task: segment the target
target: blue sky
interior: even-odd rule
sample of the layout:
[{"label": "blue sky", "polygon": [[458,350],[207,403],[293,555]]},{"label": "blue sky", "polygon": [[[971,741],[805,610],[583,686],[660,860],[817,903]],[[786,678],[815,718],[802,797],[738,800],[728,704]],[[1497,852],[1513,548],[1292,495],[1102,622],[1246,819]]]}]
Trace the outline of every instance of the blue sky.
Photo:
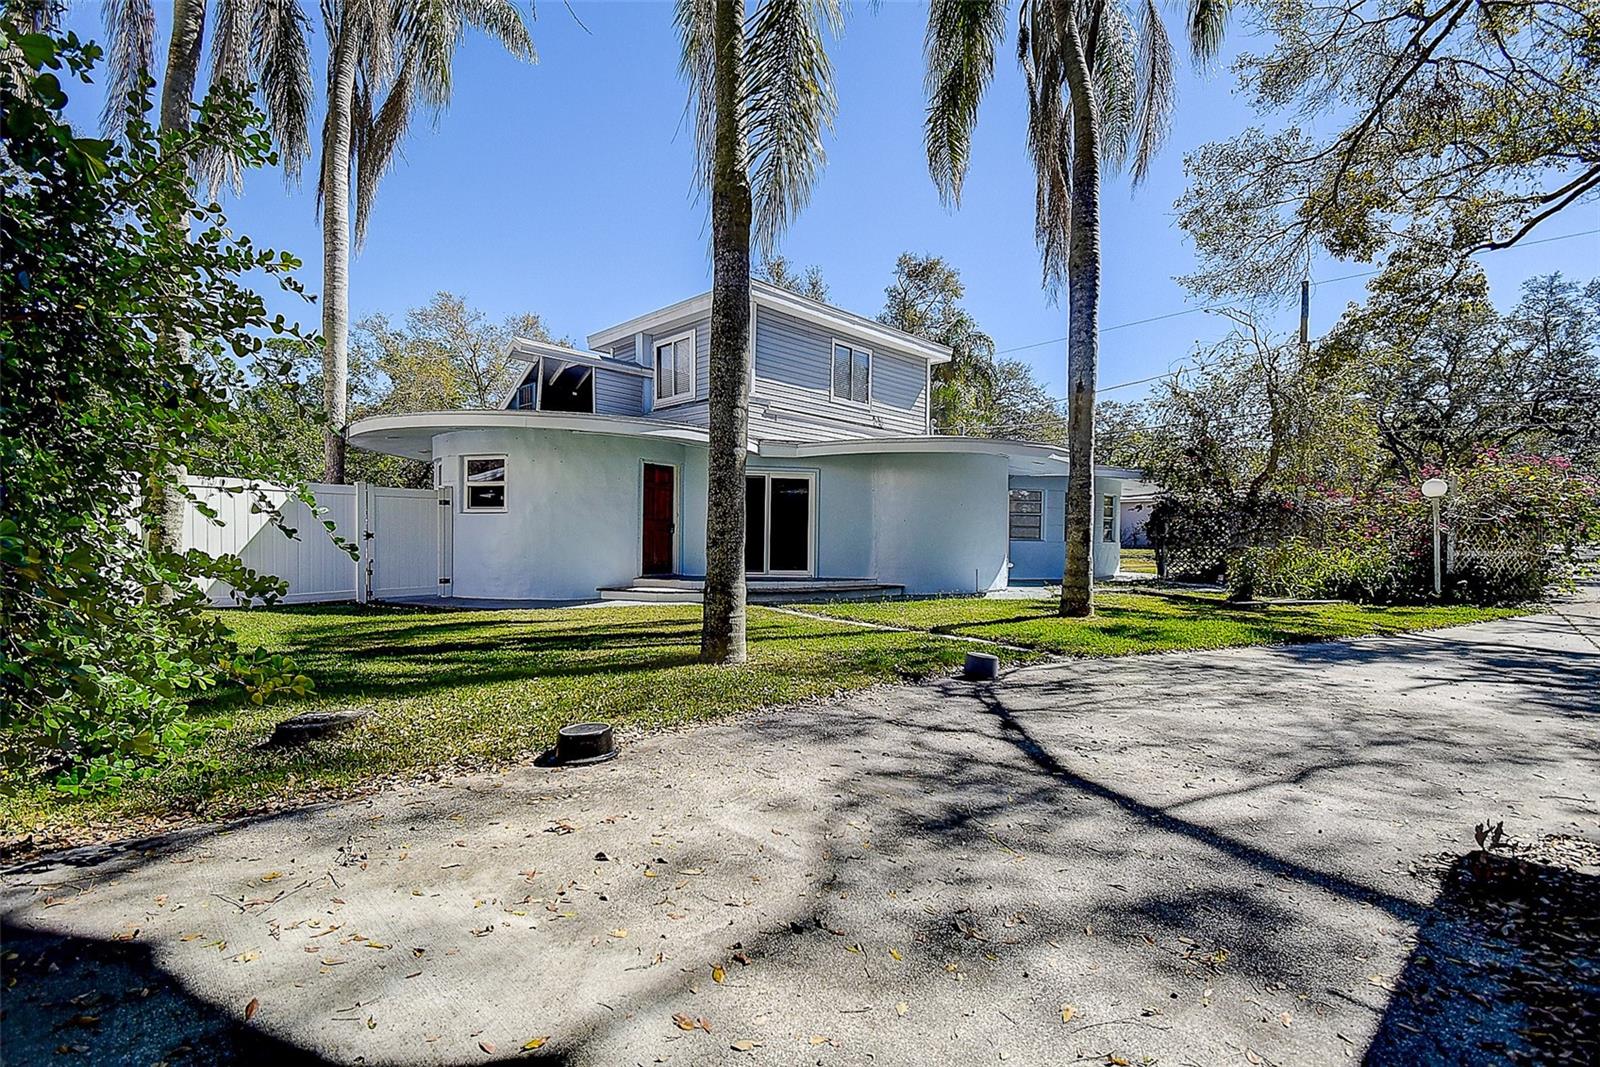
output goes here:
[{"label": "blue sky", "polygon": [[[573,2],[580,25],[559,2],[546,0],[532,29],[541,57],[535,66],[512,61],[482,38],[470,38],[457,58],[454,105],[434,123],[420,115],[398,166],[384,178],[366,246],[352,265],[352,314],[400,313],[444,288],[461,294],[496,317],[526,310],[541,314],[554,334],[576,337],[709,288],[706,206],[691,190],[692,139],[682,122],[684,101],[669,3]],[[1002,350],[1030,362],[1057,396],[1064,379],[1065,311],[1042,290],[1033,232],[1033,186],[1025,151],[1022,82],[1007,47],[981,114],[961,209],[946,210],[927,176],[922,140],[922,5],[857,3],[833,54],[840,107],[827,165],[811,203],[784,241],[782,251],[798,264],[822,267],[835,304],[876,315],[897,254],[907,250],[943,255],[963,272],[969,308]],[[1201,341],[1226,332],[1212,314],[1186,314],[1119,330],[1111,327],[1195,306],[1175,277],[1192,269],[1192,252],[1173,218],[1172,203],[1184,188],[1183,153],[1256,122],[1225,64],[1208,73],[1182,72],[1174,134],[1141,188],[1115,176],[1103,188],[1102,385],[1164,373]],[[241,196],[225,199],[235,229],[302,257],[307,288],[320,289],[320,228],[313,215],[314,181],[287,190],[278,175],[253,174]],[[1600,237],[1590,236],[1500,252],[1483,260],[1502,304],[1526,277],[1555,270],[1585,278],[1600,272]],[[1316,286],[1312,329],[1325,330],[1364,284],[1357,279]],[[1545,237],[1600,227],[1600,207],[1591,204],[1548,225]],[[67,24],[83,35],[101,37],[99,3],[75,3]],[[272,296],[273,309],[315,326],[318,311],[291,297]],[[73,118],[92,125],[100,106],[95,89],[73,100]],[[1313,276],[1329,279],[1363,270],[1362,265],[1318,263]],[[1106,399],[1137,399],[1148,386],[1104,392]],[[1285,308],[1278,324],[1292,331],[1295,311]],[[171,8],[158,2],[158,22],[165,29]],[[1250,43],[1236,32],[1235,50]]]}]

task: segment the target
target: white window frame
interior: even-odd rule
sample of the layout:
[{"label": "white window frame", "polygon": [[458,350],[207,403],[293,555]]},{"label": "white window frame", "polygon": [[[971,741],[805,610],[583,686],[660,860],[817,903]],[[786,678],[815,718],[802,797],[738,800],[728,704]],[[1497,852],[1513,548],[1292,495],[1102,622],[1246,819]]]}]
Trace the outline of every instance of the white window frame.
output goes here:
[{"label": "white window frame", "polygon": [[[873,350],[845,340],[834,338],[831,341],[829,366],[828,370],[830,382],[829,390],[831,399],[835,402],[849,405],[858,409],[869,408],[872,401],[872,383],[875,359]],[[835,371],[837,364],[837,349],[842,346],[848,348],[855,354],[865,354],[867,358],[867,388],[865,401],[858,401],[846,396],[839,395],[836,390]]]},{"label": "white window frame", "polygon": [[[1041,542],[1045,540],[1045,511],[1046,499],[1044,490],[1024,487],[1008,490],[1008,539],[1014,541]],[[1038,495],[1039,511],[1037,516],[1039,521],[1039,533],[1037,537],[1017,537],[1013,532],[1012,521],[1015,517],[1015,513],[1010,509],[1014,493],[1026,493]]]},{"label": "white window frame", "polygon": [[[462,513],[503,513],[508,510],[509,496],[509,463],[507,454],[463,454],[460,458],[460,509]],[[497,460],[501,463],[503,472],[502,479],[497,482],[468,482],[468,462],[472,460]],[[491,486],[498,485],[504,490],[503,497],[504,503],[498,507],[473,506],[470,501],[471,496],[470,487],[475,486]]]},{"label": "white window frame", "polygon": [[[650,354],[650,365],[654,408],[668,407],[693,401],[697,393],[698,370],[697,331],[693,328],[664,339],[652,339]],[[686,339],[689,343],[690,363],[689,386],[687,393],[664,397],[660,395],[659,348],[674,345]]]}]

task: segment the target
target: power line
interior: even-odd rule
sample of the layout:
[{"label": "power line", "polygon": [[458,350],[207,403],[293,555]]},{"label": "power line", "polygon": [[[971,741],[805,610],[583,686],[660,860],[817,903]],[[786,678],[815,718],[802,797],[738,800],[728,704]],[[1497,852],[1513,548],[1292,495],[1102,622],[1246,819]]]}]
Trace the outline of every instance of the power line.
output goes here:
[{"label": "power line", "polygon": [[[1119,330],[1198,313],[1220,310],[1234,306],[1230,303],[1220,303],[1198,307],[1181,309],[1153,316],[1102,327],[1099,332],[1103,334]],[[1593,235],[1600,234],[1600,228],[1587,230],[1529,241],[1520,242],[1513,247],[1527,247]],[[1064,342],[1068,338],[1064,336],[1056,338],[998,350],[994,354],[999,356]],[[1329,284],[1377,275],[1381,270],[1369,270],[1315,281],[1316,285]],[[1145,379],[1102,387],[1096,392],[1104,392],[1171,376],[1175,371]]]}]

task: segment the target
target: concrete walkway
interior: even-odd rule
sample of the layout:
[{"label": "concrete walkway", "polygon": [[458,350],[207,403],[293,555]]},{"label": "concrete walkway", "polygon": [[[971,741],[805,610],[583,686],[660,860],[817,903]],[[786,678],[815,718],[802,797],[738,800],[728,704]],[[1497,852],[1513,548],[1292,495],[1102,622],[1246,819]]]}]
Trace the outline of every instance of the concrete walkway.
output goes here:
[{"label": "concrete walkway", "polygon": [[119,851],[83,854],[7,873],[0,894],[8,950],[3,1039],[7,1062],[246,1062],[478,1063],[517,1058],[586,1064],[772,1064],[1351,1063],[1383,1037],[1393,989],[1438,893],[1439,858],[1471,849],[1473,823],[1493,817],[1516,839],[1558,832],[1600,839],[1600,609],[1590,601],[1552,614],[1418,635],[1330,644],[1077,662],[1014,672],[990,688],[957,683],[875,690],[844,701],[654,736],[598,768],[464,777]]}]

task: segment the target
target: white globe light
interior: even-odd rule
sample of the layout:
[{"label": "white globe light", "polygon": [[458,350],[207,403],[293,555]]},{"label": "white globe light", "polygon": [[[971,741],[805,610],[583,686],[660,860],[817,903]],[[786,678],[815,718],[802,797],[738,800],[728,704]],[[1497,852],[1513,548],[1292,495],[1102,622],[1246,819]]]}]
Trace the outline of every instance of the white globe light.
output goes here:
[{"label": "white globe light", "polygon": [[1422,483],[1421,492],[1424,497],[1431,499],[1443,498],[1448,492],[1449,488],[1447,481],[1440,478],[1430,478]]}]

